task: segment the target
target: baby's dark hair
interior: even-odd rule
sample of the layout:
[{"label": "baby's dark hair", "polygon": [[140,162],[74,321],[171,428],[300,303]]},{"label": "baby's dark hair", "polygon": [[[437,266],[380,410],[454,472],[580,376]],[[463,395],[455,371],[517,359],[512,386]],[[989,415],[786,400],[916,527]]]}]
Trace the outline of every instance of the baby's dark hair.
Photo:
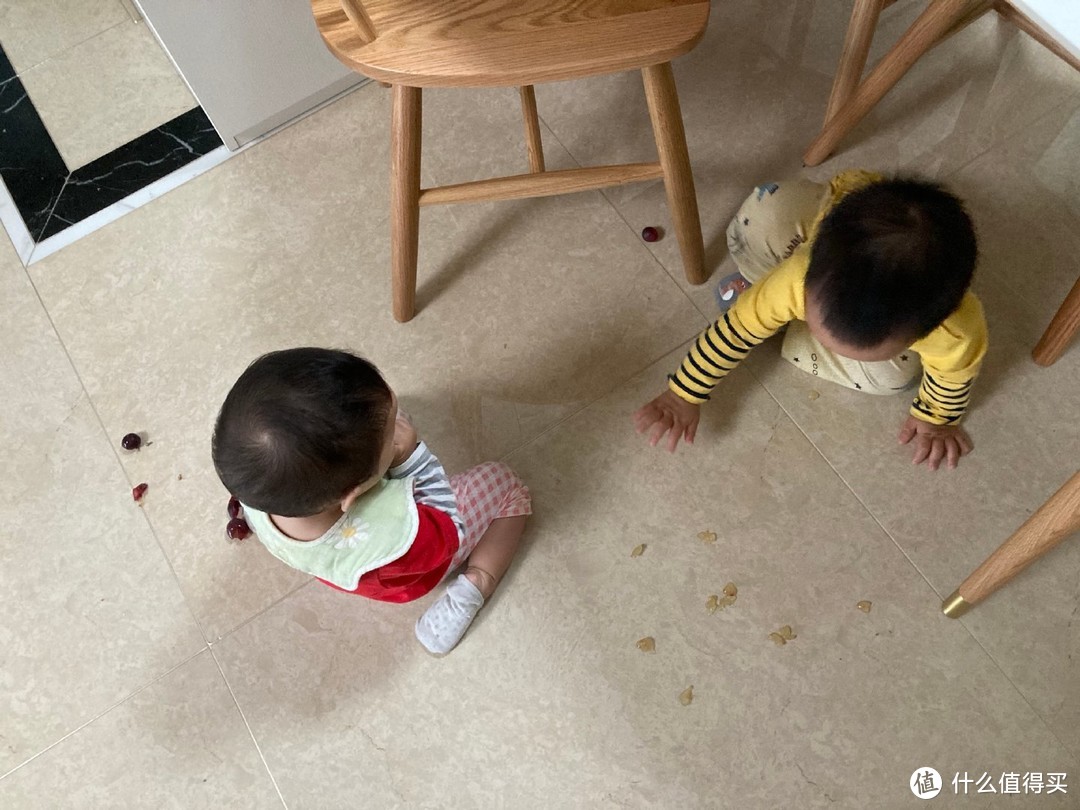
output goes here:
[{"label": "baby's dark hair", "polygon": [[974,226],[961,201],[937,184],[914,179],[894,179],[875,183],[846,195],[825,217],[812,247],[805,289],[820,309],[825,327],[838,338],[859,348],[873,347],[894,336],[912,340],[926,336],[958,307],[972,279],[978,255]]},{"label": "baby's dark hair", "polygon": [[216,470],[225,487],[243,503],[261,511],[288,517],[308,516],[320,512],[342,498],[348,491],[376,474],[385,439],[386,424],[392,402],[392,392],[376,368],[367,361],[343,351],[315,348],[298,348],[267,353],[251,363],[230,390],[218,416],[212,440],[212,454]]}]

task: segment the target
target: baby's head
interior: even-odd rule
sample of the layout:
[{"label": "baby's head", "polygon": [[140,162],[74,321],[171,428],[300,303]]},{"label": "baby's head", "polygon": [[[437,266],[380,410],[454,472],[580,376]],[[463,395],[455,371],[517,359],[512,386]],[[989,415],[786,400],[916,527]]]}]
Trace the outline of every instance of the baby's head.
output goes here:
[{"label": "baby's head", "polygon": [[218,415],[211,448],[215,467],[225,487],[246,505],[271,514],[287,517],[307,517],[344,503],[377,483],[391,464],[397,404],[393,393],[373,364],[345,352],[318,348],[297,348],[265,354],[250,365],[232,387]]},{"label": "baby's head", "polygon": [[972,279],[978,251],[973,225],[960,200],[935,184],[915,180],[897,179],[876,183],[848,194],[825,216],[813,245],[806,280],[806,318],[810,331],[829,350],[858,361],[878,361],[892,358],[940,325],[959,305]]}]

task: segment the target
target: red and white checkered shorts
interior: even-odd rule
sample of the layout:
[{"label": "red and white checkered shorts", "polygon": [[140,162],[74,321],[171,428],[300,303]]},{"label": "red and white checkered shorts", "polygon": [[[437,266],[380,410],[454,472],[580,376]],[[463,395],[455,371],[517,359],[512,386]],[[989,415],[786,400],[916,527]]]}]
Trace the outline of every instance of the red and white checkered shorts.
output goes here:
[{"label": "red and white checkered shorts", "polygon": [[459,548],[448,571],[453,571],[465,562],[493,521],[499,518],[528,515],[532,513],[530,491],[511,468],[500,462],[486,462],[449,478],[450,484],[456,496],[458,512],[464,526],[464,536],[460,538]]}]

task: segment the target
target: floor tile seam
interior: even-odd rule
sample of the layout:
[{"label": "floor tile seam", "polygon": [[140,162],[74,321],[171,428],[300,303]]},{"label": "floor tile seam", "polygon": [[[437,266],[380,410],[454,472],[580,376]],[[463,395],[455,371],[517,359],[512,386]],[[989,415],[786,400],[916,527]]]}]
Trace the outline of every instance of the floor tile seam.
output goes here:
[{"label": "floor tile seam", "polygon": [[[679,339],[670,349],[666,349],[622,379],[616,381],[608,388],[563,417],[557,420],[532,437],[524,440],[503,454],[499,459],[504,461],[558,428],[611,394],[621,386],[625,384],[679,347],[688,344],[693,338]],[[652,251],[646,251],[683,296],[699,314],[703,318],[702,329],[708,325],[708,317],[702,313],[693,300],[672,276],[665,266]],[[543,117],[538,115],[539,120],[558,145],[570,158],[579,169],[582,165],[575,155],[570,151]],[[601,196],[633,235],[634,231],[623,215],[601,189]]]},{"label": "floor tile seam", "polygon": [[[29,270],[25,266],[23,270],[57,340],[60,345],[83,394],[86,398],[103,437],[129,487],[133,486],[132,481],[109,434],[98,409],[66,344],[57,327]],[[184,602],[184,606],[199,632],[204,644],[209,644],[206,630],[192,606],[192,602],[177,572],[172,560],[147,512],[143,508],[143,518],[159,550]]]},{"label": "floor tile seam", "polygon": [[968,633],[986,656],[994,665],[1028,708],[1040,720],[1047,731],[1052,737],[1075,762],[1080,765],[1077,752],[1073,751],[1056,732],[1042,712],[1034,706],[1023,691],[1008,674],[1002,665],[961,617],[959,620],[964,626]]},{"label": "floor tile seam", "polygon": [[863,500],[824,452],[791,413],[751,368],[750,371],[755,379],[795,426],[810,445],[827,465],[834,475],[852,495],[860,506],[873,521],[878,528],[885,534],[913,568],[940,599],[940,594],[937,590],[908,554]]},{"label": "floor tile seam", "polygon": [[[829,467],[833,473],[856,500],[861,507],[906,559],[911,567],[924,581],[938,598],[942,598],[938,590],[899,543],[867,505],[825,454],[781,403],[754,374],[755,379],[776,403]],[[966,623],[961,621],[962,626],[983,653],[1031,711],[1042,723],[1046,730],[1063,749],[1072,756],[1072,751],[1049,724],[1046,718],[1031,703],[1023,692],[1008,674],[1003,667]]]},{"label": "floor tile seam", "polygon": [[277,780],[274,775],[259,742],[227,676],[223,667],[212,646],[209,651],[212,658],[246,729],[263,765],[264,769],[274,788],[283,807],[287,810],[287,805]]},{"label": "floor tile seam", "polygon": [[212,648],[226,640],[276,607],[317,581],[315,577],[309,577],[305,581],[286,592],[224,632],[218,635],[216,639],[207,641],[208,646]]},{"label": "floor tile seam", "polygon": [[202,647],[168,669],[144,683],[62,736],[15,767],[0,775],[0,784],[5,779],[53,749],[68,739],[96,722],[111,712],[120,707],[151,687],[210,650],[209,645],[204,643]]},{"label": "floor tile seam", "polygon": [[985,147],[957,166],[951,169],[942,177],[942,181],[949,181],[972,164],[985,156],[990,152],[1000,147],[1011,145],[1022,136],[1028,136],[1031,130],[1041,122],[1059,111],[1063,108],[1080,100],[1080,91],[1062,100],[1030,122],[1025,126],[1005,135],[998,140],[993,140]]},{"label": "floor tile seam", "polygon": [[[680,274],[684,274],[684,270],[681,266],[675,270],[670,269],[655,252],[646,248],[641,248],[646,251],[653,260],[667,276],[672,283],[687,300],[695,311],[703,318],[704,323],[703,328],[714,320],[715,316],[705,312],[691,296],[680,281]],[[641,239],[633,225],[628,221],[623,213],[607,193],[607,189],[600,189],[600,194],[618,217],[626,226],[634,239]],[[699,287],[706,286],[712,278],[712,272],[709,276]]]},{"label": "floor tile seam", "polygon": [[[688,346],[693,342],[694,336],[680,341],[670,349],[661,350],[658,355],[647,360],[639,367],[623,379],[613,383],[609,388],[582,404],[577,408],[554,422],[529,439],[525,440],[500,456],[499,461],[507,461],[513,456],[559,428],[596,404],[610,396],[622,386],[626,384],[674,351],[682,346]],[[628,429],[632,429],[628,415]]]},{"label": "floor tile seam", "polygon": [[68,55],[72,51],[113,30],[127,24],[139,25],[144,24],[133,21],[125,10],[125,19],[106,27],[91,35],[75,42],[63,49],[49,55],[30,66],[16,72],[16,77],[20,77],[30,72],[38,69],[53,61]]},{"label": "floor tile seam", "polygon": [[[654,251],[643,248],[652,258],[690,303],[693,308],[699,312],[705,320],[709,321],[709,315],[702,311],[679,282],[677,274],[673,273],[659,258]],[[608,189],[602,188],[597,191],[627,228],[635,239],[639,238],[634,228],[608,194]],[[542,116],[537,116],[560,147],[571,159],[578,168],[582,168],[583,164],[579,160],[560,138],[555,131]]]},{"label": "floor tile seam", "polygon": [[[1014,144],[1033,127],[1068,106],[1077,103],[1078,94],[1072,94],[1040,115],[1026,127],[1008,134],[999,140],[993,141],[961,164],[947,172],[942,180],[949,181],[995,149]],[[822,450],[802,428],[795,419],[791,417],[798,428],[862,507],[905,557],[909,563],[929,585],[936,595],[941,596],[935,587],[893,536],[885,527]],[[1031,702],[992,653],[965,623],[964,628],[1033,714],[1038,717],[1048,732],[1061,747],[1072,756],[1076,756],[1050,725],[1047,719]],[[997,290],[1007,283],[998,277],[983,275],[983,283],[991,283]],[[782,409],[786,410],[771,392],[768,392]],[[763,388],[769,389],[762,383]]]}]

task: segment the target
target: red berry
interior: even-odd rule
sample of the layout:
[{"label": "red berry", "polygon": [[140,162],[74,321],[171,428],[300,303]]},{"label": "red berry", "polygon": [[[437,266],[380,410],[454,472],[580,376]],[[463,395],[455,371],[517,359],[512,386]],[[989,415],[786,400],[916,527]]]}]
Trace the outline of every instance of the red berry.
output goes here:
[{"label": "red berry", "polygon": [[641,235],[643,240],[650,243],[658,241],[661,235],[660,231],[656,228],[652,226],[647,226],[642,230]]},{"label": "red berry", "polygon": [[247,523],[243,518],[233,518],[228,523],[226,529],[227,536],[231,541],[240,542],[247,538],[251,532],[250,528]]},{"label": "red berry", "polygon": [[132,451],[140,449],[142,442],[141,436],[136,433],[128,433],[121,439],[121,445],[125,450]]},{"label": "red berry", "polygon": [[132,488],[132,496],[135,502],[140,504],[148,488],[148,483],[141,483]]},{"label": "red berry", "polygon": [[230,497],[227,507],[229,517],[234,519],[240,517],[242,510],[242,506],[238,499],[234,497]]}]

